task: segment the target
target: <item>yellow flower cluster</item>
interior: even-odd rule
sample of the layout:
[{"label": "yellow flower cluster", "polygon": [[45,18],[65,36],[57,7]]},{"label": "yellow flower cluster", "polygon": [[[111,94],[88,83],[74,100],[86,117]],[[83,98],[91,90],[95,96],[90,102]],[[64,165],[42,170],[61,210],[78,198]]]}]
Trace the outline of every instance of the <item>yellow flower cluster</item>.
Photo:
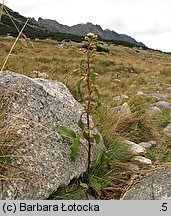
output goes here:
[{"label": "yellow flower cluster", "polygon": [[89,39],[96,41],[97,41],[98,37],[96,34],[92,33],[88,33],[85,38],[85,40],[91,40]]}]

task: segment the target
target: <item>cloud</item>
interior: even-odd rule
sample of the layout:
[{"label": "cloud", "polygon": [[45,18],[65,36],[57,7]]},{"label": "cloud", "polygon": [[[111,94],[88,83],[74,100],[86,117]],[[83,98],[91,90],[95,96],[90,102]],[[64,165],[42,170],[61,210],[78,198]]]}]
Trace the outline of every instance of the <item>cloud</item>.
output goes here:
[{"label": "cloud", "polygon": [[155,35],[155,37],[152,35],[148,34],[142,35],[144,34],[136,36],[136,39],[139,41],[143,41],[146,45],[147,46],[150,48],[161,50],[167,52],[171,52],[171,44],[169,43],[171,36],[171,32],[169,33],[160,33]]},{"label": "cloud", "polygon": [[34,0],[24,1],[17,1],[17,0],[15,1],[5,0],[5,3],[8,7],[8,4],[11,8],[12,9],[18,11],[22,11],[24,13],[28,13],[32,11],[34,7],[37,7],[37,5],[39,2],[40,1],[35,2]]},{"label": "cloud", "polygon": [[101,23],[101,27],[104,29],[109,29],[114,31],[120,34],[123,34],[121,33],[125,34],[126,32],[127,27],[127,23],[125,19],[126,18],[121,17],[117,17],[117,18],[111,20],[107,20],[107,21]]},{"label": "cloud", "polygon": [[154,22],[154,26],[151,28],[149,28],[144,30],[140,30],[136,31],[135,29],[134,33],[138,35],[143,35],[141,34],[146,35],[150,35],[154,36],[159,34],[170,33],[171,33],[171,26],[167,27],[169,26],[165,26],[155,23]]}]

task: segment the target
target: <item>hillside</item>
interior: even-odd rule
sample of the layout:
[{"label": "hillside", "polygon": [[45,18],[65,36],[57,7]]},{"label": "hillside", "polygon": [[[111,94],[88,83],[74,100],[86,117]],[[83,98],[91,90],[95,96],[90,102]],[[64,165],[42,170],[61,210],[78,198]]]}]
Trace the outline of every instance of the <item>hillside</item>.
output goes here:
[{"label": "hillside", "polygon": [[[155,170],[168,166],[171,161],[171,140],[166,129],[171,121],[170,111],[171,107],[171,55],[155,51],[112,45],[102,45],[110,51],[106,56],[96,56],[94,63],[98,74],[97,81],[98,87],[103,99],[102,105],[99,109],[93,116],[94,121],[104,140],[107,149],[106,152],[107,160],[104,161],[95,168],[93,173],[99,180],[102,186],[97,197],[101,199],[119,199],[130,186],[141,179],[144,175]],[[30,77],[35,77],[35,71],[42,73],[46,73],[48,79],[57,80],[65,84],[70,90],[72,94],[76,97],[76,89],[75,84],[80,78],[79,72],[73,72],[78,66],[81,60],[85,58],[85,54],[80,49],[80,44],[72,42],[61,42],[49,40],[27,41],[19,40],[13,51],[4,69],[9,70],[26,75]],[[150,163],[148,166],[135,163],[134,158],[123,145],[122,140],[132,141],[138,144],[143,142],[147,143],[152,142],[153,146],[146,150],[143,159],[146,157]],[[0,40],[1,56],[0,57],[1,67],[11,48],[15,39],[1,37]],[[83,189],[77,183],[74,187],[78,188],[78,192]],[[68,195],[65,199],[74,199],[72,194],[70,198]],[[132,165],[137,170],[131,169]],[[124,109],[124,112],[117,112]],[[134,175],[134,180],[130,179]]]}]

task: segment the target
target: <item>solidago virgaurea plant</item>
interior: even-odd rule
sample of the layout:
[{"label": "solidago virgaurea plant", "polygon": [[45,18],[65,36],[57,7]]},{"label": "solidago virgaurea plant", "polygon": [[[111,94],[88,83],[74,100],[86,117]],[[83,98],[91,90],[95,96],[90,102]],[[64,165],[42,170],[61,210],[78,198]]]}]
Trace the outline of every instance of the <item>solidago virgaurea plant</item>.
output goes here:
[{"label": "solidago virgaurea plant", "polygon": [[[70,128],[64,126],[60,126],[57,131],[62,135],[69,138],[72,143],[70,150],[70,156],[73,161],[75,161],[77,156],[79,152],[80,147],[82,144],[80,139],[84,139],[88,142],[87,155],[87,168],[89,174],[91,159],[91,153],[92,147],[97,146],[100,142],[100,135],[96,133],[97,134],[91,133],[95,126],[90,119],[90,115],[96,110],[100,103],[101,99],[96,82],[97,73],[95,68],[93,64],[94,56],[96,55],[96,51],[98,36],[92,33],[88,33],[85,38],[85,45],[83,50],[85,54],[85,59],[81,60],[80,64],[78,68],[73,71],[80,73],[81,78],[76,84],[77,94],[77,98],[82,104],[84,108],[79,120],[78,125],[82,131],[78,135]],[[86,120],[83,122],[83,115]]]}]

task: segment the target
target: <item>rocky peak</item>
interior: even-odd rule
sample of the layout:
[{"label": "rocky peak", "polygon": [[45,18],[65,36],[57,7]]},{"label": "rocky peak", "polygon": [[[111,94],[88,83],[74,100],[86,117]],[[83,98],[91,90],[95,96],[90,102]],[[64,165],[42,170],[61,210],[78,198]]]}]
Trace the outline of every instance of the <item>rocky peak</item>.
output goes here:
[{"label": "rocky peak", "polygon": [[59,32],[60,26],[60,25],[57,21],[48,19],[42,19],[40,16],[38,19],[38,24],[42,27],[46,28],[50,31],[55,32]]},{"label": "rocky peak", "polygon": [[103,32],[103,28],[102,30],[101,26],[92,24],[92,23],[89,22],[85,24],[80,24],[72,26],[70,30],[71,32],[69,33],[75,34],[79,34],[77,35],[83,36],[87,34],[89,32],[95,33],[96,34],[100,36],[101,36],[101,32]]},{"label": "rocky peak", "polygon": [[102,38],[108,40],[113,40],[124,41],[132,43],[138,45],[144,46],[144,44],[138,42],[133,38],[127,35],[123,34],[119,34],[116,32],[112,30],[108,29],[103,30],[101,26],[97,24],[94,25],[93,23],[89,22],[88,22],[85,24],[78,24],[70,27],[66,25],[63,25],[54,20],[46,19],[39,18],[37,23],[42,27],[43,27],[49,30],[49,31],[56,32],[68,33],[81,36],[85,36],[86,34],[90,32],[94,33],[98,35]]}]

